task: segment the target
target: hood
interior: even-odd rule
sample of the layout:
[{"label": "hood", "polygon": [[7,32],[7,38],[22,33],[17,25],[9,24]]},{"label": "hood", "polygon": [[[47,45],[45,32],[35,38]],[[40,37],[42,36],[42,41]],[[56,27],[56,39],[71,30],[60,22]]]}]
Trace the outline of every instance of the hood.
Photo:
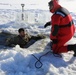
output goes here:
[{"label": "hood", "polygon": [[53,6],[52,10],[49,11],[53,13],[55,12],[55,11],[61,7],[58,2],[57,0],[53,0]]}]

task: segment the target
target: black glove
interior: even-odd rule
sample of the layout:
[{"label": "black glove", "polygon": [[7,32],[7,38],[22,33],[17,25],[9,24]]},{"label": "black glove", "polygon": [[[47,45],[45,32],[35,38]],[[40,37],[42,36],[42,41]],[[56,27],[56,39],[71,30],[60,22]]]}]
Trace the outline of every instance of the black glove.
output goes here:
[{"label": "black glove", "polygon": [[53,39],[52,42],[53,44],[57,44],[58,42],[58,40],[57,39]]},{"label": "black glove", "polygon": [[46,27],[51,25],[51,22],[47,22],[44,26],[45,29]]}]

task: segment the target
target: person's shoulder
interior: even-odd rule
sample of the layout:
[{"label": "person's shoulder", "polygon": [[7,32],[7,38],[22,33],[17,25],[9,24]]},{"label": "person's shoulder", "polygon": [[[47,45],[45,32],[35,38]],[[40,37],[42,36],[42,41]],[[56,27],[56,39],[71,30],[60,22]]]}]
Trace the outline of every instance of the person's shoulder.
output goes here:
[{"label": "person's shoulder", "polygon": [[19,39],[20,37],[18,34],[16,37],[15,35],[13,39]]},{"label": "person's shoulder", "polygon": [[58,15],[59,15],[63,17],[65,17],[69,14],[70,14],[68,10],[66,8],[62,7],[60,8],[53,14]]}]

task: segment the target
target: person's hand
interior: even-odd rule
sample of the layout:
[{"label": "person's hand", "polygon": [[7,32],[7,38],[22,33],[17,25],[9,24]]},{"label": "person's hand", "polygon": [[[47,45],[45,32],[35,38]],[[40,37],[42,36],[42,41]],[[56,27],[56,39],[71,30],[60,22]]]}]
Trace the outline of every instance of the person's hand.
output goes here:
[{"label": "person's hand", "polygon": [[51,25],[51,22],[47,22],[44,26],[45,29],[46,27]]},{"label": "person's hand", "polygon": [[41,37],[39,38],[43,39],[47,37],[43,34],[38,34],[37,37]]},{"label": "person's hand", "polygon": [[58,42],[58,40],[57,39],[53,39],[52,42],[53,44],[57,44]]},{"label": "person's hand", "polygon": [[48,25],[47,22],[44,26],[45,29]]}]

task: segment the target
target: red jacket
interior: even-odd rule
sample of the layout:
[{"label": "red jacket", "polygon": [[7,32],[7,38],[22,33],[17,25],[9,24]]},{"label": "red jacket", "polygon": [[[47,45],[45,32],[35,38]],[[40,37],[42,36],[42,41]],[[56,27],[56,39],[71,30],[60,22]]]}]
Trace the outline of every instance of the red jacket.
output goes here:
[{"label": "red jacket", "polygon": [[58,40],[58,46],[63,46],[67,41],[71,39],[75,32],[75,28],[72,17],[71,16],[67,9],[66,9],[62,7],[61,7],[58,9],[57,10],[52,16],[51,18],[52,22],[51,20],[52,24],[52,25],[50,37],[51,40],[56,39]]}]

